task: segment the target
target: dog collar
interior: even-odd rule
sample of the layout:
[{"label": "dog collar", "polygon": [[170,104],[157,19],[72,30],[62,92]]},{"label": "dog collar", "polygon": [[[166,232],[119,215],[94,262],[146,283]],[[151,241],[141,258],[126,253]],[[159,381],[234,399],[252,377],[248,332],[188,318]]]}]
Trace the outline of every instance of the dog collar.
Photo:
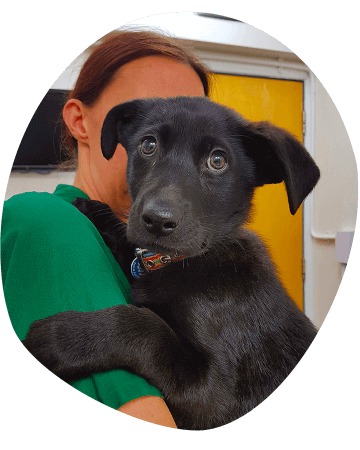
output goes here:
[{"label": "dog collar", "polygon": [[181,256],[177,254],[173,255],[175,256],[157,254],[150,252],[146,249],[137,248],[135,251],[135,255],[136,257],[133,261],[131,265],[131,273],[134,278],[138,278],[142,276],[146,273],[159,269],[169,264],[169,263],[181,260],[185,258],[185,256]]}]

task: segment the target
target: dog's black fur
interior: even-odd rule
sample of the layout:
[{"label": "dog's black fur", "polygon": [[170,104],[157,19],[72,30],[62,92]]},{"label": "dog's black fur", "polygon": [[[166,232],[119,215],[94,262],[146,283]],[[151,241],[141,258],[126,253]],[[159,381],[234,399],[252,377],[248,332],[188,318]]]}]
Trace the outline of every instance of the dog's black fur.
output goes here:
[{"label": "dog's black fur", "polygon": [[229,423],[253,409],[276,389],[301,359],[316,335],[315,327],[290,299],[278,278],[265,246],[256,235],[245,227],[249,214],[254,188],[265,184],[285,182],[291,211],[293,215],[319,179],[319,170],[302,145],[286,131],[264,122],[251,123],[231,110],[203,98],[180,97],[172,99],[141,99],[119,105],[111,110],[105,120],[102,132],[102,151],[107,160],[112,157],[119,141],[128,153],[127,179],[132,205],[127,226],[118,220],[111,209],[99,202],[77,199],[74,204],[94,222],[127,275],[136,245],[161,254],[185,254],[186,259],[171,263],[132,282],[132,298],[135,305],[121,305],[95,312],[65,312],[33,323],[24,344],[44,365],[65,380],[77,379],[95,372],[125,368],[138,374],[160,389],[179,428],[206,429]]}]

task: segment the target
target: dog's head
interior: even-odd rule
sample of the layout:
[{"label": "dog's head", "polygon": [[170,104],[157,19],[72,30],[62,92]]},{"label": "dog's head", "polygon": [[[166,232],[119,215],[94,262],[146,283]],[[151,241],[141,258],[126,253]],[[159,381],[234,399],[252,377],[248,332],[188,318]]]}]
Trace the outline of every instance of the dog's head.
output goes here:
[{"label": "dog's head", "polygon": [[126,149],[128,156],[127,181],[132,203],[128,224],[128,238],[131,242],[155,252],[191,256],[201,253],[223,238],[230,235],[248,219],[254,189],[265,184],[285,182],[290,210],[293,215],[302,202],[314,187],[320,175],[319,170],[307,151],[290,133],[267,122],[250,122],[232,110],[202,97],[178,97],[166,99],[140,99],[121,104],[113,108],[106,117],[102,129],[101,144],[104,158],[111,159],[119,142]]}]

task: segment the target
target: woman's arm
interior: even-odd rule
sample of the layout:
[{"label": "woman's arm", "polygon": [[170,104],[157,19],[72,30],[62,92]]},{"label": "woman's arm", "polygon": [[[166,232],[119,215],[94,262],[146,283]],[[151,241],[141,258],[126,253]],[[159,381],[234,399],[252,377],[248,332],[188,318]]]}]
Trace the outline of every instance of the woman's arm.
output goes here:
[{"label": "woman's arm", "polygon": [[145,396],[133,400],[125,404],[117,410],[131,416],[145,421],[164,426],[172,428],[177,428],[174,420],[165,402],[162,398],[154,396]]},{"label": "woman's arm", "polygon": [[[121,303],[126,304],[129,296],[124,283],[125,277],[95,228],[74,206],[51,194],[28,193],[15,196],[4,204],[1,234],[1,263],[4,292],[9,313],[14,329],[20,340],[24,340],[32,322],[65,310],[76,310],[85,311],[105,308]],[[135,398],[161,396],[160,391],[132,373],[122,370],[114,370],[106,373],[100,373],[70,382],[76,389],[112,408],[116,409]]]}]

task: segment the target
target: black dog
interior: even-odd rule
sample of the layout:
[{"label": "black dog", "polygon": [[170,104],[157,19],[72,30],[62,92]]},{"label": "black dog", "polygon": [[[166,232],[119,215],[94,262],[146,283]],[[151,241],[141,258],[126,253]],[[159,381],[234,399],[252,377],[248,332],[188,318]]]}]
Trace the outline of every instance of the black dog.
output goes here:
[{"label": "black dog", "polygon": [[95,223],[127,274],[134,256],[132,243],[141,248],[133,266],[134,275],[141,275],[133,282],[132,295],[135,306],[118,306],[95,312],[65,312],[33,323],[24,344],[44,365],[65,380],[76,379],[95,372],[125,368],[138,374],[160,389],[179,428],[208,429],[228,423],[249,412],[273,392],[299,362],[316,335],[314,326],[288,296],[280,282],[264,245],[255,234],[244,227],[248,218],[254,189],[264,184],[285,182],[291,211],[293,215],[319,179],[319,170],[302,145],[286,131],[264,122],[251,123],[231,110],[204,98],[136,99],[117,106],[107,114],[102,131],[102,150],[106,159],[112,158],[119,141],[128,153],[127,179],[132,205],[127,226],[118,220],[109,208],[98,202],[78,199],[74,204]]}]

